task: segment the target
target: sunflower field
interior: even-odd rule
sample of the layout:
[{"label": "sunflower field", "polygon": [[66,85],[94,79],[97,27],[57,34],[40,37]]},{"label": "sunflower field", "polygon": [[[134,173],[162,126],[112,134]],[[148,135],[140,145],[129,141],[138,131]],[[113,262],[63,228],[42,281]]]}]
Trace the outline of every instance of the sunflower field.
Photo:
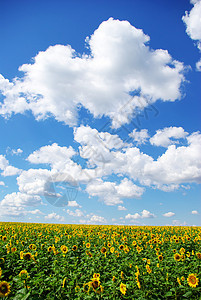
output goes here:
[{"label": "sunflower field", "polygon": [[184,227],[168,226],[160,227],[138,226],[74,225],[48,224],[14,223],[0,223],[0,296],[4,299],[32,299],[106,299],[185,299],[201,299],[201,249],[200,245],[201,237],[201,227]]}]

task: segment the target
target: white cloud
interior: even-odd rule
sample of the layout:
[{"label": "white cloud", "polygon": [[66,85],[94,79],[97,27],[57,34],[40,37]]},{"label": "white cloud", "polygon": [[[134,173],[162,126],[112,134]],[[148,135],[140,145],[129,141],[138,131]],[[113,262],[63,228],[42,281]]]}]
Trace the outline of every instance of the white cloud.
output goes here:
[{"label": "white cloud", "polygon": [[[158,146],[167,147],[170,145],[178,143],[178,139],[184,138],[188,135],[187,131],[186,133],[182,127],[167,127],[163,129],[161,129],[156,131],[156,134],[152,137],[150,139],[150,143],[153,145]],[[174,140],[170,139],[173,138],[174,138]]]},{"label": "white cloud", "polygon": [[130,213],[125,216],[125,219],[135,219],[133,220],[147,218],[152,218],[156,217],[155,215],[147,210],[143,210],[141,213],[141,215],[138,213],[132,214],[134,215],[130,214]]},{"label": "white cloud", "polygon": [[0,181],[0,186],[5,186],[5,183],[2,181]]},{"label": "white cloud", "polygon": [[168,213],[164,213],[163,216],[166,217],[171,217],[175,215],[175,213],[171,212],[166,212]]},{"label": "white cloud", "polygon": [[127,210],[124,206],[119,205],[118,208],[118,210],[122,211]]},{"label": "white cloud", "polygon": [[40,204],[41,204],[41,199],[39,196],[35,195],[28,195],[23,193],[17,192],[18,193],[14,192],[10,194],[7,194],[4,198],[0,203],[0,205],[6,207],[6,206],[15,207],[21,207],[32,206],[36,206]]},{"label": "white cloud", "polygon": [[[75,126],[77,121],[77,107],[79,103],[90,111],[94,117],[109,116],[113,121],[113,126],[119,127],[124,123],[128,123],[129,119],[136,107],[140,108],[143,101],[145,106],[158,100],[167,101],[174,101],[181,97],[180,88],[181,84],[184,80],[183,71],[183,64],[173,59],[167,50],[158,49],[154,50],[149,47],[148,43],[150,39],[141,29],[137,29],[127,21],[122,21],[111,19],[101,23],[97,30],[87,40],[90,55],[79,55],[68,45],[59,45],[51,46],[45,51],[39,52],[33,59],[33,64],[23,64],[19,69],[24,75],[20,78],[16,78],[11,82],[0,75],[0,89],[5,98],[3,103],[0,107],[0,115],[7,117],[13,113],[22,113],[27,110],[31,110],[36,119],[44,119],[50,116],[71,126]],[[134,97],[132,105],[130,102],[133,97],[128,94],[137,90],[140,94]],[[129,103],[129,111],[125,106]],[[124,112],[119,110],[124,106]]]},{"label": "white cloud", "polygon": [[182,222],[179,220],[173,220],[172,223],[174,226],[186,226],[187,225],[186,221]]},{"label": "white cloud", "polygon": [[91,223],[105,223],[106,221],[106,219],[104,217],[96,215],[92,215],[89,221]]},{"label": "white cloud", "polygon": [[97,196],[102,200],[103,200],[106,205],[114,205],[118,204],[123,203],[122,198],[139,198],[143,194],[144,190],[143,188],[136,185],[126,178],[125,178],[120,182],[119,186],[114,182],[103,181],[102,179],[98,179],[89,183],[86,188],[87,193],[91,196]]},{"label": "white cloud", "polygon": [[[201,51],[201,1],[199,0],[191,0],[191,3],[194,5],[190,12],[186,11],[185,14],[186,15],[182,17],[182,19],[186,26],[186,31],[190,38],[193,40],[197,41],[197,46],[200,51]],[[201,71],[201,58],[196,64],[196,69],[199,71]]]},{"label": "white cloud", "polygon": [[191,213],[195,215],[199,214],[197,210],[193,210]]},{"label": "white cloud", "polygon": [[129,134],[129,136],[133,138],[133,139],[136,143],[138,145],[145,144],[149,137],[148,131],[147,129],[143,129],[139,131],[138,132],[135,128],[132,133]]},{"label": "white cloud", "polygon": [[74,200],[70,201],[68,201],[68,206],[71,207],[82,207]]},{"label": "white cloud", "polygon": [[4,171],[0,174],[4,176],[4,177],[8,176],[12,176],[17,175],[21,173],[21,170],[13,166],[9,165],[9,161],[4,157],[6,156],[0,155],[0,170]]},{"label": "white cloud", "polygon": [[11,152],[12,155],[20,155],[23,151],[23,150],[19,148],[17,149],[12,149]]},{"label": "white cloud", "polygon": [[0,203],[0,216],[5,217],[21,217],[25,216],[27,212],[26,209],[29,206],[36,206],[41,204],[41,199],[39,196],[35,195],[29,195],[22,193],[18,192],[16,193],[14,192],[10,194],[7,194],[4,198]]},{"label": "white cloud", "polygon": [[65,218],[64,217],[59,215],[54,212],[52,213],[51,213],[46,216],[45,217],[46,220],[53,220],[61,222],[64,222],[65,220]]},{"label": "white cloud", "polygon": [[78,209],[75,210],[75,212],[71,211],[68,209],[65,211],[70,215],[76,217],[80,217],[84,215],[82,211]]},{"label": "white cloud", "polygon": [[35,215],[40,214],[38,215],[42,215],[45,214],[38,209],[36,209],[32,211],[27,211],[27,213]]}]

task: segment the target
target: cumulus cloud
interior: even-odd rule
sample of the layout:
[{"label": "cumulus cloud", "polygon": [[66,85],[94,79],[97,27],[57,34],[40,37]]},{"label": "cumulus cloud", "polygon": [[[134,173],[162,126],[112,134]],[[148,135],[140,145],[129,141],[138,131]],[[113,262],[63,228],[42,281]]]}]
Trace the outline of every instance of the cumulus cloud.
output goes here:
[{"label": "cumulus cloud", "polygon": [[[200,52],[201,50],[201,1],[199,0],[190,0],[191,4],[193,4],[193,7],[190,12],[186,11],[185,14],[186,15],[182,17],[182,19],[186,26],[186,31],[187,33],[191,39],[197,41],[197,46]],[[201,71],[201,58],[196,64],[196,69],[199,71]]]},{"label": "cumulus cloud", "polygon": [[13,166],[9,165],[9,161],[4,157],[6,156],[0,155],[0,170],[4,171],[0,174],[4,176],[4,177],[8,176],[12,176],[17,175],[21,173],[21,170]]},{"label": "cumulus cloud", "polygon": [[147,210],[144,209],[141,213],[141,216],[139,213],[131,214],[130,213],[125,216],[125,219],[134,219],[132,220],[147,218],[152,218],[156,217],[155,215]]},{"label": "cumulus cloud", "polygon": [[164,213],[163,216],[166,217],[171,217],[175,215],[175,213],[171,212],[166,212],[168,213]]},{"label": "cumulus cloud", "polygon": [[64,217],[59,215],[54,212],[52,213],[51,213],[46,216],[45,217],[46,220],[50,220],[53,221],[51,220],[62,222],[66,221],[65,220],[65,218]]},{"label": "cumulus cloud", "polygon": [[[157,130],[155,135],[154,136],[150,138],[150,143],[153,145],[158,146],[167,147],[170,145],[178,143],[178,139],[183,139],[188,135],[187,131],[186,133],[182,127],[165,127],[167,128]],[[171,139],[173,138],[174,140]]]},{"label": "cumulus cloud", "polygon": [[193,210],[191,213],[195,215],[199,214],[197,210]]},{"label": "cumulus cloud", "polygon": [[0,181],[0,186],[5,186],[5,183],[2,181]]},{"label": "cumulus cloud", "polygon": [[[29,155],[28,160],[32,163],[49,164],[51,169],[30,169],[21,173],[17,180],[20,192],[32,195],[53,195],[49,188],[51,184],[56,183],[65,182],[77,187],[81,184],[85,184],[87,193],[91,196],[96,196],[103,200],[107,205],[112,205],[121,204],[124,198],[140,198],[145,189],[133,183],[133,181],[137,181],[142,185],[160,189],[166,192],[174,191],[184,184],[193,182],[197,183],[201,183],[201,165],[200,161],[201,143],[201,135],[198,131],[187,136],[184,130],[179,128],[179,132],[177,132],[177,138],[183,136],[185,139],[186,146],[169,145],[166,151],[154,161],[153,157],[142,152],[131,144],[124,146],[123,141],[116,135],[108,134],[106,138],[110,138],[110,142],[107,140],[108,147],[103,146],[101,142],[105,142],[104,135],[100,132],[87,126],[81,126],[74,131],[76,141],[81,145],[79,149],[80,156],[86,159],[89,168],[85,168],[72,160],[75,151],[71,148],[61,147],[56,144],[43,147]],[[94,155],[84,151],[84,147],[88,147],[88,152],[91,148],[97,151],[101,149],[101,153],[104,158],[104,163]],[[107,177],[113,174],[126,177],[119,183],[108,181]],[[168,130],[164,130],[166,135]],[[77,205],[73,201],[72,205]],[[67,199],[74,201],[76,199]],[[168,139],[171,138],[169,133]],[[60,195],[55,194],[56,197]],[[98,139],[94,136],[98,136]]]},{"label": "cumulus cloud", "polygon": [[66,211],[70,216],[79,217],[83,216],[84,215],[82,211],[78,209],[77,208],[74,212],[68,209]]},{"label": "cumulus cloud", "polygon": [[89,223],[105,223],[106,221],[106,219],[104,217],[100,216],[93,214],[95,215],[92,215],[89,221]]},{"label": "cumulus cloud", "polygon": [[123,211],[124,210],[128,210],[123,206],[119,205],[118,208],[118,210]]},{"label": "cumulus cloud", "polygon": [[36,206],[41,204],[41,198],[37,195],[28,195],[23,193],[17,192],[18,193],[14,192],[10,194],[7,194],[4,198],[0,203],[0,216],[7,217],[21,217],[25,216],[26,212],[26,208],[30,206]]},{"label": "cumulus cloud", "polygon": [[148,131],[147,129],[143,129],[139,131],[138,132],[135,128],[132,133],[129,134],[129,136],[133,138],[133,139],[136,143],[138,145],[145,144],[147,141],[149,137]]},{"label": "cumulus cloud", "polygon": [[136,185],[131,181],[126,178],[124,178],[120,183],[119,185],[114,182],[104,181],[102,179],[98,179],[88,184],[86,188],[87,193],[91,196],[97,196],[102,200],[103,200],[106,205],[114,205],[118,204],[123,203],[122,198],[140,198],[144,191],[144,188],[140,187]]},{"label": "cumulus cloud", "polygon": [[71,207],[82,207],[74,200],[70,201],[68,201],[68,206]]},{"label": "cumulus cloud", "polygon": [[[148,43],[150,39],[141,29],[137,29],[127,21],[122,21],[111,19],[102,22],[92,35],[86,39],[90,55],[79,54],[69,45],[59,45],[51,46],[45,51],[39,52],[33,59],[33,64],[23,64],[19,69],[23,73],[22,77],[13,79],[12,83],[0,75],[0,87],[4,100],[0,107],[0,115],[7,117],[14,113],[22,113],[27,110],[31,111],[37,120],[44,119],[50,116],[71,126],[75,126],[77,122],[77,106],[81,105],[91,112],[95,118],[105,115],[112,119],[114,127],[120,127],[123,123],[128,123],[135,109],[140,107],[143,101],[145,106],[158,100],[167,101],[174,101],[181,98],[180,86],[184,79],[183,72],[184,68],[183,64],[173,59],[167,50],[158,49],[154,50],[149,47]],[[132,99],[133,101],[128,110],[120,111]],[[132,93],[138,91],[138,96],[131,97]]]}]

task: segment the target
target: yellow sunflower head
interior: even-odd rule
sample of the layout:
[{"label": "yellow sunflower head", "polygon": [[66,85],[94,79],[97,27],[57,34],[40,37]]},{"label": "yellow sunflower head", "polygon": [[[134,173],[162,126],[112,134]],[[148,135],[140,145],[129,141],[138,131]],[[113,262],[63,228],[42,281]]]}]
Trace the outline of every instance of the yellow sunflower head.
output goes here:
[{"label": "yellow sunflower head", "polygon": [[196,274],[192,274],[194,273],[190,274],[189,275],[187,279],[187,283],[188,281],[189,286],[193,288],[197,286],[199,282],[199,280],[196,276]]},{"label": "yellow sunflower head", "polygon": [[4,281],[3,281],[1,282],[0,283],[0,296],[3,297],[8,296],[10,292],[10,286],[8,282]]},{"label": "yellow sunflower head", "polygon": [[126,293],[126,284],[121,283],[120,286],[120,290],[123,295],[127,294]]},{"label": "yellow sunflower head", "polygon": [[27,260],[31,260],[32,256],[33,255],[29,252],[25,253],[23,253],[23,258]]},{"label": "yellow sunflower head", "polygon": [[75,244],[72,248],[73,251],[76,251],[78,248]]},{"label": "yellow sunflower head", "polygon": [[181,260],[181,256],[177,253],[175,253],[174,256],[174,260],[176,261],[180,261]]}]

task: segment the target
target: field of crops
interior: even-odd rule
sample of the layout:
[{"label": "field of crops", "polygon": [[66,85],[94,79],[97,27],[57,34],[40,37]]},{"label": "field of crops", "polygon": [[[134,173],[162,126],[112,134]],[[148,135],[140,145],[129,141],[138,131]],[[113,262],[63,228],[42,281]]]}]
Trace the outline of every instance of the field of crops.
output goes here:
[{"label": "field of crops", "polygon": [[201,299],[201,249],[200,245],[201,237],[201,227],[169,227],[113,226],[77,225],[42,224],[12,223],[0,223],[0,296],[7,299],[128,299]]}]

